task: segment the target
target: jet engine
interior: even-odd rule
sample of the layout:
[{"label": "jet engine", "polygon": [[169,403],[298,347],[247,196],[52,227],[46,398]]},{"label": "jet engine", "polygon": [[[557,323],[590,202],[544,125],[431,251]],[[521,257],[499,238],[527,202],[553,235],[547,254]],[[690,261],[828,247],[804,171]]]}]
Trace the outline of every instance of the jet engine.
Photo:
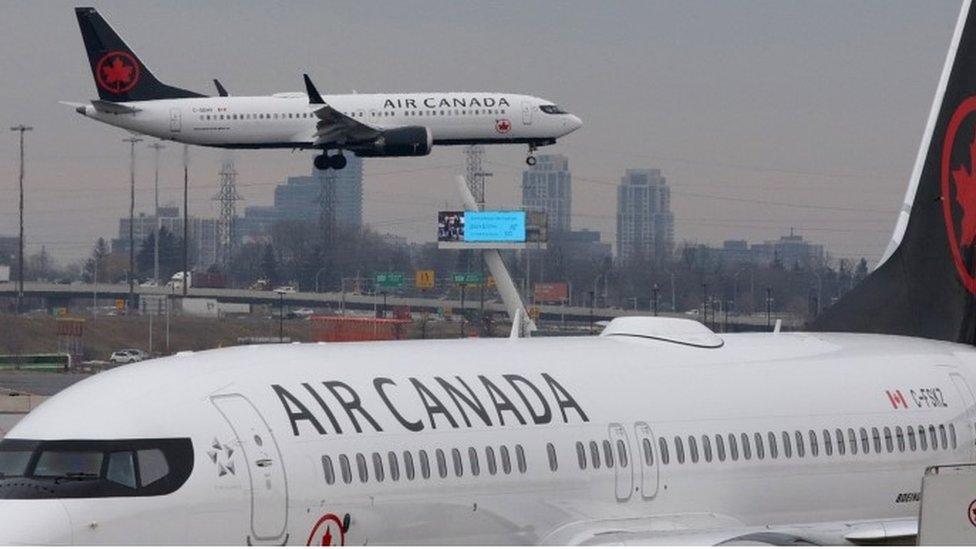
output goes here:
[{"label": "jet engine", "polygon": [[414,156],[424,156],[430,153],[433,145],[432,134],[429,128],[421,126],[407,126],[383,131],[381,135],[371,142],[349,148],[361,157],[391,157]]}]

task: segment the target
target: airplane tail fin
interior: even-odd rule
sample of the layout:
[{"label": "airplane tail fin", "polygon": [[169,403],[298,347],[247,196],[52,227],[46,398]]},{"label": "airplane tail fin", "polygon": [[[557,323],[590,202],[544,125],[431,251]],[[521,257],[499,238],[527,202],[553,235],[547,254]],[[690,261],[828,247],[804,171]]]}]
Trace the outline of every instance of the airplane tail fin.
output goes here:
[{"label": "airplane tail fin", "polygon": [[969,0],[965,0],[954,33],[904,202],[890,243],[878,267],[861,283],[824,312],[810,327],[815,331],[860,332],[905,335],[976,344],[976,179],[976,11]]},{"label": "airplane tail fin", "polygon": [[75,10],[100,100],[118,102],[197,97],[205,97],[200,94],[161,83],[93,7],[77,7]]}]

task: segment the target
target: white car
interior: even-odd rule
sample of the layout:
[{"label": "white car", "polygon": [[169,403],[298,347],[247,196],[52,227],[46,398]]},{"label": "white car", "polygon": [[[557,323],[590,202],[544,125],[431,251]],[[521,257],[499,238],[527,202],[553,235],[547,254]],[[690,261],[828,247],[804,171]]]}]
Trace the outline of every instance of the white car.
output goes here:
[{"label": "white car", "polygon": [[111,363],[122,364],[136,362],[144,360],[148,358],[148,354],[142,350],[136,349],[125,349],[113,352],[109,360]]}]

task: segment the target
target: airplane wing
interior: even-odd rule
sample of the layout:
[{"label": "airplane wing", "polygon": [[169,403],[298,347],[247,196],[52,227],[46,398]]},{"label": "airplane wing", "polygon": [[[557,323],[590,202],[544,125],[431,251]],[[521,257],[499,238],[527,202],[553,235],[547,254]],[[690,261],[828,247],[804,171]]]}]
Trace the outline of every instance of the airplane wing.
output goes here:
[{"label": "airplane wing", "polygon": [[319,118],[313,146],[324,148],[335,145],[340,146],[351,143],[355,143],[375,140],[382,134],[382,130],[369,124],[362,122],[344,114],[326,104],[306,73],[304,79],[309,98],[310,104],[315,107],[314,114]]},{"label": "airplane wing", "polygon": [[918,532],[917,520],[912,519],[877,521],[873,522],[797,524],[793,525],[743,526],[732,518],[706,513],[682,514],[647,518],[598,521],[580,523],[558,530],[544,540],[544,544],[569,545],[700,545],[872,545],[914,542]]}]

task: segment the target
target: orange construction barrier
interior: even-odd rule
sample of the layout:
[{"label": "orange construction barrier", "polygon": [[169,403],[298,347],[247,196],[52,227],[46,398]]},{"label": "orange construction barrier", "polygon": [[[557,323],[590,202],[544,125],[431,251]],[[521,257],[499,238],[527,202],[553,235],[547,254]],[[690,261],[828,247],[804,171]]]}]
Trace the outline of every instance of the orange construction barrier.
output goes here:
[{"label": "orange construction barrier", "polygon": [[407,338],[407,328],[412,321],[407,319],[381,319],[361,317],[326,316],[314,316],[310,318],[313,341],[333,342],[366,341],[398,340]]}]

